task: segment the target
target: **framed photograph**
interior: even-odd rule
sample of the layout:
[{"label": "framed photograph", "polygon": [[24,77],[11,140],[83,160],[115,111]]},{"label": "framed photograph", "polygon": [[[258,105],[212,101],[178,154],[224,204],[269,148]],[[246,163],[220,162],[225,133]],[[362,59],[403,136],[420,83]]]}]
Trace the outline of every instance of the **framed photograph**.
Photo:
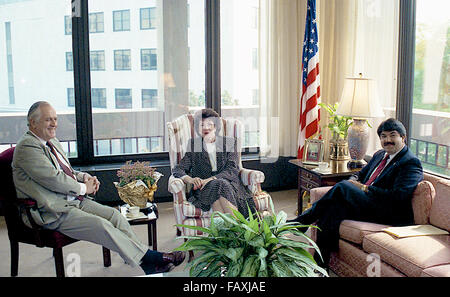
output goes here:
[{"label": "framed photograph", "polygon": [[303,153],[303,157],[302,161],[305,165],[306,164],[318,165],[318,163],[323,161],[324,153],[324,142],[323,140],[313,139],[306,139]]}]

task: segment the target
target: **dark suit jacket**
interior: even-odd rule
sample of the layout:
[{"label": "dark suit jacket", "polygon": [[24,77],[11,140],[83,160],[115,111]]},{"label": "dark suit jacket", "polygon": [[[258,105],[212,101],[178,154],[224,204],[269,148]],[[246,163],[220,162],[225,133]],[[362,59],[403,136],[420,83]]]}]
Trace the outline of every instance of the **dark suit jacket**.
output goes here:
[{"label": "dark suit jacket", "polygon": [[[368,191],[367,195],[376,203],[381,206],[386,217],[390,217],[391,224],[407,224],[413,222],[413,214],[411,201],[412,195],[417,185],[423,178],[423,172],[420,160],[405,146],[394,158],[374,181],[372,185],[368,187]],[[369,178],[371,174],[384,157],[385,150],[378,150],[369,162],[358,174],[358,181],[365,183]]]}]

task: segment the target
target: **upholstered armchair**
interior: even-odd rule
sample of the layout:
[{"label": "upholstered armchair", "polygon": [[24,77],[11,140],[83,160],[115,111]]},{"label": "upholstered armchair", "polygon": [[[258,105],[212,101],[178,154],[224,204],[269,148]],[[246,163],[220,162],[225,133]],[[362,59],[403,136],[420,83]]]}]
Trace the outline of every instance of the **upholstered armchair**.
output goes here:
[{"label": "upholstered armchair", "polygon": [[[169,178],[168,187],[169,192],[173,194],[173,205],[176,222],[178,224],[207,227],[210,225],[212,210],[205,212],[188,202],[186,196],[186,185],[182,180],[171,175]],[[185,114],[177,118],[173,121],[167,123],[168,131],[170,165],[172,169],[185,155],[188,141],[195,136],[194,123],[193,115],[189,114]],[[239,155],[240,177],[244,185],[248,187],[253,194],[253,198],[258,212],[262,213],[270,210],[270,200],[271,198],[269,194],[261,190],[261,183],[264,182],[265,177],[263,172],[255,170],[243,169],[240,153]],[[242,124],[239,120],[222,118],[222,128],[219,132],[219,135],[223,136],[236,137],[238,145],[238,150],[241,151],[241,143],[243,132]],[[197,231],[185,228],[177,227],[177,235],[202,235],[202,231]]]}]

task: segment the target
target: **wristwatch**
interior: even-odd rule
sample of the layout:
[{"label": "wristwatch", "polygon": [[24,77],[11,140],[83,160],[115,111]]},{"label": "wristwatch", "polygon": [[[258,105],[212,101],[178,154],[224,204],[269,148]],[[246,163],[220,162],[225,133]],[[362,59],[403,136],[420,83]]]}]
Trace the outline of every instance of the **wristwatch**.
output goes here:
[{"label": "wristwatch", "polygon": [[362,185],[362,187],[360,189],[365,192],[367,193],[368,191],[368,186],[366,185]]}]

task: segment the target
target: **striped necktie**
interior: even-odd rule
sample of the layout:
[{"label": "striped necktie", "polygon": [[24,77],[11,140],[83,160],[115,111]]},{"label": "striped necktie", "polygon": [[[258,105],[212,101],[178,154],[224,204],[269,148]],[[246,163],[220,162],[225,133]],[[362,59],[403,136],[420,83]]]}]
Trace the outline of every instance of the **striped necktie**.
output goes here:
[{"label": "striped necktie", "polygon": [[[47,143],[48,147],[49,146],[52,153],[56,158],[58,162],[60,167],[66,175],[67,175],[76,180],[76,179],[72,172],[60,159],[53,144],[49,141]],[[85,198],[82,196],[77,196],[76,198],[81,201]]]},{"label": "striped necktie", "polygon": [[387,161],[389,158],[389,154],[386,154],[386,155],[370,178],[368,179],[370,180],[366,181],[365,185],[371,185],[373,182],[379,175],[382,171],[386,165]]}]

